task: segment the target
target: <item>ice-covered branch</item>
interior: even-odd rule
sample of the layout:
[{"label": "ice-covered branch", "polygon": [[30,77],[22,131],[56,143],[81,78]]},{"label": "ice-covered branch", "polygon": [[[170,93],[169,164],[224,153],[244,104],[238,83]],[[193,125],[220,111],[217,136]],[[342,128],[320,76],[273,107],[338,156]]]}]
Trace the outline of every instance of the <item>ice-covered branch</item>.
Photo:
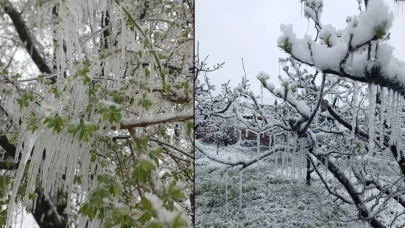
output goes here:
[{"label": "ice-covered branch", "polygon": [[[340,170],[340,168],[329,159],[326,159],[326,164],[327,168],[333,175],[344,187],[346,189],[358,211],[361,218],[366,218],[371,221],[369,222],[372,227],[381,228],[385,227],[378,219],[374,217],[370,217],[371,213],[364,202],[359,195],[356,189],[352,183],[350,181],[344,172]],[[323,161],[324,159],[322,156],[314,154],[316,158],[320,161]]]},{"label": "ice-covered branch", "polygon": [[319,110],[319,107],[323,98],[323,93],[325,81],[326,76],[323,73],[322,78],[322,80],[318,96],[318,99],[316,104],[313,110],[311,115],[306,123],[302,127],[300,130],[301,132],[305,132],[308,128],[313,120],[316,114]]},{"label": "ice-covered branch", "polygon": [[337,30],[330,25],[323,26],[320,32],[320,41],[315,43],[308,34],[303,38],[297,38],[290,25],[282,25],[281,28],[283,34],[278,41],[279,47],[289,54],[294,59],[300,62],[316,68],[323,72],[354,80],[361,82],[370,83],[386,87],[405,95],[405,64],[392,56],[393,47],[380,41],[385,39],[392,24],[393,18],[393,14],[389,11],[389,7],[381,0],[374,0],[368,5],[367,10],[358,16],[349,17],[347,26],[342,30]]},{"label": "ice-covered branch", "polygon": [[276,152],[282,151],[286,149],[285,146],[281,145],[274,146],[272,149],[267,151],[263,153],[258,156],[248,160],[241,160],[233,161],[224,159],[220,157],[211,155],[210,153],[205,150],[203,145],[197,141],[196,140],[195,148],[208,158],[216,162],[233,167],[241,165],[240,170],[242,170],[273,154]]},{"label": "ice-covered branch", "polygon": [[8,139],[6,135],[0,135],[0,145],[6,152],[9,156],[13,158],[15,157],[16,149],[15,145],[11,144]]},{"label": "ice-covered branch", "polygon": [[153,116],[139,119],[135,120],[123,120],[121,123],[121,129],[129,129],[139,127],[145,127],[158,124],[165,123],[176,122],[190,120],[194,118],[194,113],[192,112],[185,112],[181,113],[176,113],[162,114],[158,116]]},{"label": "ice-covered branch", "polygon": [[[28,53],[33,61],[41,72],[49,74],[52,72],[48,65],[47,65],[45,60],[39,53],[37,49],[34,44],[33,37],[31,37],[27,28],[26,24],[20,14],[13,6],[8,0],[5,0],[0,3],[5,12],[10,18],[13,23],[16,30],[22,42],[25,43],[25,47]],[[50,78],[53,83],[56,81],[55,77]]]},{"label": "ice-covered branch", "polygon": [[314,168],[314,170],[317,174],[326,188],[329,193],[337,197],[343,201],[349,204],[353,204],[352,200],[348,199],[347,197],[343,195],[338,192],[336,192],[332,191],[332,190],[325,179],[324,178],[318,169],[317,165],[316,165],[314,160],[310,154],[308,154],[307,157],[310,162]]},{"label": "ice-covered branch", "polygon": [[304,118],[309,118],[310,114],[311,114],[309,106],[302,100],[297,100],[294,95],[291,88],[290,87],[289,83],[287,83],[285,89],[276,89],[274,85],[271,83],[267,82],[267,79],[259,79],[261,82],[264,88],[265,88],[271,93],[277,97],[282,99],[285,101],[297,110],[297,112],[301,114]]},{"label": "ice-covered branch", "polygon": [[260,126],[253,126],[247,122],[247,121],[240,112],[236,109],[235,110],[235,114],[239,121],[250,130],[257,133],[263,133],[277,127],[279,127],[287,131],[289,131],[293,130],[284,125],[280,123],[274,121],[269,123],[269,124],[259,127]]},{"label": "ice-covered branch", "polygon": [[171,148],[192,159],[193,159],[195,158],[188,153],[182,149],[177,147],[173,145],[168,144],[170,143],[163,142],[159,140],[151,138],[150,139],[150,140],[163,145]]}]

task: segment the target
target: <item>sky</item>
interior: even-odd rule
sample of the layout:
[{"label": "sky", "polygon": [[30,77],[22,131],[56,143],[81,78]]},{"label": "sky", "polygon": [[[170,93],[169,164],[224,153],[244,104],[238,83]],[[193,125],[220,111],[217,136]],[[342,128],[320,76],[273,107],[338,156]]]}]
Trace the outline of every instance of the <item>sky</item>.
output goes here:
[{"label": "sky", "polygon": [[[217,63],[225,62],[224,67],[220,70],[209,74],[212,83],[217,86],[217,90],[219,94],[220,84],[231,80],[231,87],[236,87],[244,74],[242,63],[243,59],[247,76],[255,95],[260,95],[260,84],[256,77],[259,71],[264,71],[270,75],[270,80],[274,85],[279,85],[278,76],[281,70],[277,59],[287,55],[277,47],[277,39],[281,35],[280,24],[292,24],[295,33],[301,38],[306,33],[316,35],[313,22],[309,23],[303,14],[303,8],[300,4],[301,0],[253,0],[249,1],[243,0],[196,0],[196,40],[199,44],[199,50],[201,58],[210,55],[207,62],[210,67]],[[339,29],[343,29],[346,25],[347,16],[359,15],[359,6],[357,0],[325,0],[321,20],[324,25],[330,24]],[[392,0],[385,0],[394,14],[395,18],[391,30],[391,39],[387,42],[395,47],[394,54],[400,61],[405,61],[405,11],[402,3],[397,4]],[[274,99],[269,92],[264,91],[264,103],[272,104]]]}]

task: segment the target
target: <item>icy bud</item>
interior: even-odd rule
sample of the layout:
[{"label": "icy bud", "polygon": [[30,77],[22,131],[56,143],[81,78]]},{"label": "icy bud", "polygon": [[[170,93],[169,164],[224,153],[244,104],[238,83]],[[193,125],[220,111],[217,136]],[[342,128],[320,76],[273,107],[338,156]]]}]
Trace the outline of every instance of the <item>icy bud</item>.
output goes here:
[{"label": "icy bud", "polygon": [[43,108],[42,109],[43,111],[45,116],[47,117],[51,115],[55,110],[55,108],[49,105],[45,105],[41,107]]}]

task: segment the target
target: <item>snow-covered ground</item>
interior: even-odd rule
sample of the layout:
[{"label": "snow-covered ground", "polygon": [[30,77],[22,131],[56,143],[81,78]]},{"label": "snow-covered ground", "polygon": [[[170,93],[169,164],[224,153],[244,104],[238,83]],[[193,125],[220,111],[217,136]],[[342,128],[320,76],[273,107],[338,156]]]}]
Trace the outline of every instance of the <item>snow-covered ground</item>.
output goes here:
[{"label": "snow-covered ground", "polygon": [[[352,221],[357,215],[357,210],[352,206],[345,204],[337,205],[331,201],[333,199],[315,173],[311,175],[312,179],[311,186],[306,186],[304,178],[297,179],[281,173],[280,165],[276,171],[273,156],[259,162],[258,167],[254,164],[243,171],[242,178],[242,203],[240,209],[240,166],[229,169],[227,174],[222,165],[209,159],[197,151],[195,168],[196,176],[195,184],[196,198],[196,227],[307,227],[369,227],[368,223],[357,220]],[[211,156],[234,160],[251,158],[257,155],[256,147],[247,148],[236,145],[220,148],[217,155],[216,145],[203,145]],[[383,213],[398,213],[396,208],[392,207]],[[328,182],[332,184],[332,179],[329,174]],[[380,218],[386,216],[382,213]],[[267,150],[263,146],[262,151]]]}]

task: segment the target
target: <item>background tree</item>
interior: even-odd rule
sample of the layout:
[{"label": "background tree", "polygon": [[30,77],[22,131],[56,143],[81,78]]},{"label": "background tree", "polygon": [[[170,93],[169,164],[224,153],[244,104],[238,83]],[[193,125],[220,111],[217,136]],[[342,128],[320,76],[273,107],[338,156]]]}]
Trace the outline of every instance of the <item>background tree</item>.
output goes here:
[{"label": "background tree", "polygon": [[13,223],[13,213],[18,206],[22,206],[32,213],[40,227],[110,227],[118,225],[124,227],[167,227],[190,227],[193,214],[190,199],[193,187],[193,113],[192,96],[194,3],[190,1],[75,1],[16,1],[0,0],[2,18],[0,27],[3,43],[1,50],[0,118],[2,122],[0,143],[3,158],[0,162],[1,199],[0,225],[8,226]]},{"label": "background tree", "polygon": [[197,45],[197,49],[195,61],[195,74],[194,78],[195,86],[195,116],[197,124],[195,125],[196,138],[206,142],[215,143],[218,145],[224,143],[224,144],[231,143],[235,138],[233,128],[234,119],[230,112],[232,103],[235,99],[235,96],[229,86],[229,82],[221,85],[221,93],[215,96],[214,91],[216,90],[215,86],[211,84],[208,74],[219,69],[226,63],[222,63],[215,65],[211,68],[207,66],[208,55],[205,59],[201,60],[199,54],[199,45]]}]

